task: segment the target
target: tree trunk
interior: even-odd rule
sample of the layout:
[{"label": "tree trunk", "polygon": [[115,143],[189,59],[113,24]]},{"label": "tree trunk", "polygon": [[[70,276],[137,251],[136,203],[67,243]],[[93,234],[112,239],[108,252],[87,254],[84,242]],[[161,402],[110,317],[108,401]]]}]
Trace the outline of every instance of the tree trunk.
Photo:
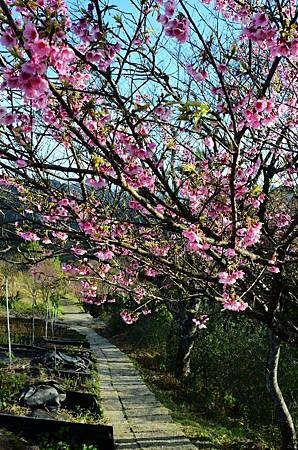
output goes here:
[{"label": "tree trunk", "polygon": [[266,383],[268,391],[272,398],[278,412],[278,420],[282,437],[282,445],[281,450],[297,450],[296,432],[292,418],[285,401],[278,383],[278,368],[280,353],[280,342],[270,329],[269,332],[269,350],[266,374]]},{"label": "tree trunk", "polygon": [[176,355],[176,373],[179,378],[186,380],[189,376],[191,372],[190,365],[191,359],[191,355],[195,340],[196,327],[192,320],[192,317],[188,317],[183,319],[178,323],[179,329],[179,338],[178,347]]}]

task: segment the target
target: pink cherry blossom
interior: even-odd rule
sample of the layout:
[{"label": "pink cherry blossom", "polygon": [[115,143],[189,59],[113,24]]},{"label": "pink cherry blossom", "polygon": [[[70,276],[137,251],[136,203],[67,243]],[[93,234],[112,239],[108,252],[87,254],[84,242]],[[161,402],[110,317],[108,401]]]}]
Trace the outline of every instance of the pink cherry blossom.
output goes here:
[{"label": "pink cherry blossom", "polygon": [[186,64],[185,67],[186,70],[195,80],[200,82],[203,81],[208,78],[209,75],[207,71],[205,70],[199,70],[194,68],[192,64]]},{"label": "pink cherry blossom", "polygon": [[279,268],[275,266],[270,266],[272,267],[268,267],[268,271],[270,271],[272,273],[279,273],[280,271],[280,269]]},{"label": "pink cherry blossom", "polygon": [[170,109],[162,106],[159,106],[154,109],[155,114],[164,119],[168,119],[171,115],[172,113]]},{"label": "pink cherry blossom", "polygon": [[245,248],[251,246],[259,241],[261,237],[262,223],[254,222],[252,222],[247,228],[243,228],[238,231],[238,235],[242,237],[239,241],[239,245]]},{"label": "pink cherry blossom", "polygon": [[68,238],[68,234],[64,232],[57,231],[53,231],[52,234],[55,237],[61,240],[62,241],[66,241]]},{"label": "pink cherry blossom", "polygon": [[182,234],[186,239],[187,237],[188,241],[192,243],[197,242],[199,243],[201,240],[201,238],[199,234],[197,234],[193,228],[190,228],[183,230]]},{"label": "pink cherry blossom", "polygon": [[27,241],[37,241],[41,239],[36,235],[36,233],[30,231],[26,231],[24,232],[20,231],[16,233],[22,238]]},{"label": "pink cherry blossom", "polygon": [[238,270],[229,273],[224,271],[223,272],[219,272],[218,277],[219,275],[219,282],[225,285],[230,285],[236,283],[238,279],[243,279],[245,274],[242,270]]},{"label": "pink cherry blossom", "polygon": [[238,312],[245,311],[246,308],[247,310],[248,305],[247,303],[233,299],[228,299],[230,300],[225,300],[223,301],[223,305],[224,309]]},{"label": "pink cherry blossom", "polygon": [[81,256],[87,253],[87,250],[77,247],[71,247],[71,250],[75,255],[80,256]]},{"label": "pink cherry blossom", "polygon": [[104,273],[108,273],[110,271],[111,267],[111,265],[109,264],[102,264],[100,267],[101,272]]},{"label": "pink cherry blossom", "polygon": [[269,21],[268,16],[263,12],[258,12],[260,13],[256,13],[253,18],[253,25],[257,27],[261,27],[262,28],[268,25]]},{"label": "pink cherry blossom", "polygon": [[17,162],[15,162],[17,167],[19,168],[23,168],[27,167],[28,163],[27,161],[21,158],[20,158],[15,161]]},{"label": "pink cherry blossom", "polygon": [[207,328],[206,324],[209,320],[209,319],[208,315],[202,315],[198,317],[192,319],[193,323],[195,324],[198,329],[202,329]]},{"label": "pink cherry blossom", "polygon": [[38,33],[34,24],[30,23],[27,23],[25,26],[23,33],[23,37],[28,41],[34,41],[38,39]]},{"label": "pink cherry blossom", "polygon": [[254,106],[257,111],[260,112],[264,111],[266,109],[267,105],[267,100],[265,99],[259,99],[254,102]]},{"label": "pink cherry blossom", "polygon": [[187,41],[189,36],[189,23],[187,18],[183,16],[180,17],[180,16],[170,20],[165,24],[165,34],[168,36],[176,38],[179,42],[183,43]]},{"label": "pink cherry blossom", "polygon": [[147,315],[151,314],[151,309],[150,309],[145,305],[142,309],[142,314],[146,316]]},{"label": "pink cherry blossom", "polygon": [[132,324],[138,320],[138,316],[135,314],[131,313],[127,310],[123,310],[120,314],[120,315],[125,323],[128,324]]},{"label": "pink cherry blossom", "polygon": [[231,248],[227,248],[225,251],[226,256],[230,258],[233,258],[236,254],[235,250]]},{"label": "pink cherry blossom", "polygon": [[8,176],[3,175],[5,176],[0,176],[0,186],[9,186],[10,182],[8,178],[6,177]]},{"label": "pink cherry blossom", "polygon": [[158,14],[157,19],[157,21],[163,25],[166,25],[168,23],[169,19],[164,13],[164,15],[162,14]]},{"label": "pink cherry blossom", "polygon": [[147,276],[154,277],[158,274],[158,271],[152,268],[147,268],[145,271],[145,273]]},{"label": "pink cherry blossom", "polygon": [[165,15],[169,17],[173,16],[177,7],[176,2],[175,0],[169,0],[165,2],[164,7],[165,11]]},{"label": "pink cherry blossom", "polygon": [[49,56],[51,52],[51,49],[48,43],[45,39],[36,39],[31,43],[27,44],[30,49],[37,60],[42,59]]},{"label": "pink cherry blossom", "polygon": [[214,141],[212,137],[213,136],[206,136],[208,137],[204,138],[204,144],[208,147],[212,147],[210,148],[214,147]]},{"label": "pink cherry blossom", "polygon": [[103,179],[87,178],[86,181],[89,185],[95,188],[102,188],[106,186],[106,180]]},{"label": "pink cherry blossom", "polygon": [[226,64],[221,64],[223,63],[217,65],[217,70],[218,72],[223,74],[227,72],[228,68]]},{"label": "pink cherry blossom", "polygon": [[14,33],[11,29],[6,29],[2,34],[0,38],[0,43],[6,47],[9,48],[13,47],[17,45],[17,39]]}]

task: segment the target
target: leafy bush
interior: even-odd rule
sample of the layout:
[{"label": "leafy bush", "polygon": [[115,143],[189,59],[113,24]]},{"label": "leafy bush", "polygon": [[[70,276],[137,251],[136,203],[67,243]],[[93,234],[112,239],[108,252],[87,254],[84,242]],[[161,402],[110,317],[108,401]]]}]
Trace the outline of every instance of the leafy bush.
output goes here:
[{"label": "leafy bush", "polygon": [[152,314],[140,317],[138,321],[129,325],[124,322],[120,316],[118,309],[122,310],[117,303],[118,308],[110,316],[107,323],[107,328],[109,335],[113,335],[125,333],[130,342],[136,343],[138,347],[154,349],[164,353],[166,350],[167,343],[172,324],[172,317],[165,307],[160,307],[157,311],[152,311]]},{"label": "leafy bush", "polygon": [[[12,309],[16,308],[19,304],[21,300],[21,295],[19,291],[17,291],[15,295],[10,295],[8,299],[9,308]],[[3,294],[0,298],[0,306],[6,307],[6,296],[4,295]]]},{"label": "leafy bush", "polygon": [[[240,315],[228,314],[208,323],[207,329],[199,330],[197,336],[192,354],[191,373],[187,390],[187,399],[199,413],[213,413],[226,414],[232,417],[247,420],[253,424],[270,425],[274,423],[275,412],[270,398],[266,390],[265,375],[268,346],[265,327],[255,323]],[[164,367],[165,371],[175,372],[175,359],[179,337],[178,331],[175,323],[165,308],[161,308],[149,317],[141,317],[139,321],[130,325],[125,325],[117,313],[110,318],[107,328],[110,335],[125,333],[129,341],[137,349],[142,350],[146,349],[151,353],[156,349],[159,353],[159,368]],[[280,384],[286,400],[294,418],[298,416],[298,409],[295,400],[298,396],[298,349],[284,343],[281,353],[279,373]]]},{"label": "leafy bush", "polygon": [[[268,346],[265,327],[247,320],[247,318],[240,315],[229,315],[218,318],[215,322],[210,321],[207,329],[198,331],[192,355],[190,384],[191,397],[199,410],[208,411],[215,411],[246,419],[253,423],[260,423],[266,425],[273,422],[275,412],[265,384],[265,375]],[[281,353],[279,373],[279,382],[288,405],[294,416],[298,414],[297,405],[294,400],[298,395],[298,349],[284,343]],[[178,338],[174,323],[170,341],[167,342],[169,367],[174,358]]]}]

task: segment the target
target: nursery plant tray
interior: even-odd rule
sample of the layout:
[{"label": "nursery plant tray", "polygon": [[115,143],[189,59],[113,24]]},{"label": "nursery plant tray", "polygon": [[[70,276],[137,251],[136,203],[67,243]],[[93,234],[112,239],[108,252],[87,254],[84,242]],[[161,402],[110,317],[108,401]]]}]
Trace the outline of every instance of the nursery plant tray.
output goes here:
[{"label": "nursery plant tray", "polygon": [[90,411],[100,413],[100,410],[97,401],[96,397],[93,393],[75,391],[67,390],[66,393],[66,399],[63,403],[63,407],[64,406],[71,409],[75,408],[77,406],[81,406],[79,407],[87,409]]},{"label": "nursery plant tray", "polygon": [[50,436],[54,436],[58,433],[59,437],[69,441],[70,437],[73,442],[78,443],[78,442],[96,445],[99,450],[115,450],[113,435],[113,427],[105,425],[93,424],[87,424],[77,423],[60,420],[49,419],[15,415],[0,413],[0,425],[13,431],[19,431],[31,437],[40,435],[43,436],[47,434]]}]

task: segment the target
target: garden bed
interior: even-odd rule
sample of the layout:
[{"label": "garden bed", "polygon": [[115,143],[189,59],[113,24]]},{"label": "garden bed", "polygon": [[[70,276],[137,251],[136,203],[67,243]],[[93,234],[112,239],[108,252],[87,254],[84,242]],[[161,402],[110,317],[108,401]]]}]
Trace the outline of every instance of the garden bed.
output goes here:
[{"label": "garden bed", "polygon": [[[85,341],[81,336],[62,325],[58,325],[59,335],[52,338],[43,339],[44,322],[39,320],[39,325],[36,329],[36,346],[24,341],[26,328],[31,322],[25,319],[12,320],[14,328],[12,348],[13,360],[9,366],[8,347],[0,327],[0,334],[3,338],[0,347],[0,421],[2,426],[13,431],[21,431],[21,438],[40,449],[92,449],[108,450],[114,448],[112,428],[105,426],[100,406],[98,373],[94,369],[94,359]],[[63,393],[63,399],[56,409],[46,405],[38,406],[29,406],[20,400],[23,392],[37,386],[42,387],[48,383],[56,383]],[[36,433],[34,429],[42,432],[42,447],[38,447],[41,439],[40,433]],[[57,439],[65,444],[57,445]],[[53,447],[47,445],[53,441]]]},{"label": "garden bed", "polygon": [[21,432],[30,442],[38,444],[40,440],[44,441],[46,435],[48,441],[55,443],[63,441],[72,449],[78,448],[80,444],[88,444],[95,445],[97,450],[114,450],[113,429],[111,426],[104,425],[75,423],[67,421],[48,419],[43,419],[34,417],[20,416],[0,413],[0,424],[9,430]]},{"label": "garden bed", "polygon": [[[33,327],[33,322],[32,318],[11,317],[10,320],[11,342],[15,344],[46,346],[46,345],[53,346],[53,345],[60,346],[71,345],[76,347],[80,346],[87,349],[89,345],[85,338],[85,337],[73,330],[66,328],[64,324],[58,323],[53,324],[53,328],[49,322],[48,325],[48,336],[45,338],[45,330],[46,328],[44,319],[38,318],[34,319],[34,336],[32,331]],[[5,317],[0,317],[0,343],[7,343],[7,323]]]}]

